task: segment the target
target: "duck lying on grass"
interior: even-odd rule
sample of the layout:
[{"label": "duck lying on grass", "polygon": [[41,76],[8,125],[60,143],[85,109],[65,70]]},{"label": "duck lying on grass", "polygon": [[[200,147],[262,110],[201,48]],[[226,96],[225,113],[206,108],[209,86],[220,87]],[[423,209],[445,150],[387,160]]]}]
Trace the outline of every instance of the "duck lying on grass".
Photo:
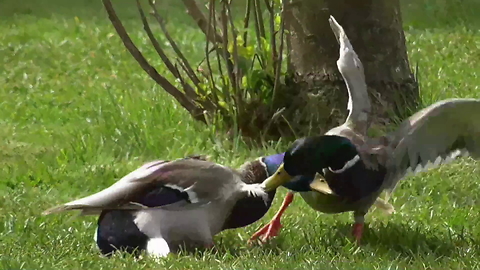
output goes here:
[{"label": "duck lying on grass", "polygon": [[[451,99],[438,102],[416,113],[402,123],[395,131],[380,138],[370,138],[366,135],[369,125],[370,103],[365,82],[363,67],[341,26],[331,16],[330,24],[340,44],[340,56],[337,65],[346,83],[349,94],[348,110],[349,114],[345,123],[328,131],[325,135],[299,139],[287,150],[282,164],[274,175],[263,182],[267,190],[272,190],[281,185],[299,192],[308,205],[316,210],[327,213],[353,212],[354,219],[353,234],[358,243],[362,235],[365,215],[384,189],[389,195],[400,180],[410,173],[417,173],[426,169],[447,163],[462,155],[469,154],[475,158],[480,158],[480,99]],[[261,237],[263,241],[278,234],[280,227],[280,217],[293,199],[293,193],[289,191],[280,210],[271,222],[252,236],[251,240]],[[325,179],[326,183],[313,178],[318,173]],[[384,204],[388,210],[390,205]]]},{"label": "duck lying on grass", "polygon": [[283,155],[267,156],[246,163],[237,171],[209,161],[202,157],[191,157],[170,161],[155,161],[147,163],[124,177],[109,187],[95,194],[46,210],[45,215],[71,210],[80,210],[83,215],[99,215],[98,226],[95,235],[95,240],[101,252],[105,255],[110,255],[117,250],[123,250],[131,253],[144,250],[150,255],[161,257],[178,250],[181,246],[189,248],[213,247],[213,236],[224,230],[246,226],[260,219],[268,210],[275,195],[275,190],[267,193],[259,185],[277,169],[283,159]]}]

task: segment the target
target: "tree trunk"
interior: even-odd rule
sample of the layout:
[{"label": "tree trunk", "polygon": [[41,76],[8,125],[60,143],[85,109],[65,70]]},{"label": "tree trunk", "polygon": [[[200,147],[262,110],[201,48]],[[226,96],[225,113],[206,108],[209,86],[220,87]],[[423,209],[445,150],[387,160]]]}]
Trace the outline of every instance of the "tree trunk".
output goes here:
[{"label": "tree trunk", "polygon": [[418,86],[410,69],[403,31],[399,0],[294,0],[286,17],[287,27],[289,31],[288,42],[290,46],[290,55],[289,68],[292,73],[291,80],[287,81],[287,85],[295,96],[295,101],[285,114],[289,122],[293,123],[298,135],[322,133],[343,122],[346,118],[348,95],[345,85],[336,65],[339,54],[339,47],[328,23],[328,17],[332,14],[343,27],[364,66],[366,80],[372,104],[372,124],[386,124],[396,117],[402,119],[410,114],[411,110],[415,108],[419,97]]}]

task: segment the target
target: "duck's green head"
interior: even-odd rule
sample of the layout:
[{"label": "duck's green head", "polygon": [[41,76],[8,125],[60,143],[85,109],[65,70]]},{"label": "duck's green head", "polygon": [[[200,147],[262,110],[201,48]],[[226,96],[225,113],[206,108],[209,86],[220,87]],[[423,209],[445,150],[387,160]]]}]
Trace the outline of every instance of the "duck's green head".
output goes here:
[{"label": "duck's green head", "polygon": [[346,163],[354,158],[358,154],[355,147],[349,139],[343,137],[331,135],[318,136],[308,137],[296,140],[286,152],[282,163],[274,174],[263,182],[267,190],[275,189],[291,180],[293,177],[301,175],[315,175],[317,172],[323,174],[323,169],[329,167],[334,170],[341,169]]}]

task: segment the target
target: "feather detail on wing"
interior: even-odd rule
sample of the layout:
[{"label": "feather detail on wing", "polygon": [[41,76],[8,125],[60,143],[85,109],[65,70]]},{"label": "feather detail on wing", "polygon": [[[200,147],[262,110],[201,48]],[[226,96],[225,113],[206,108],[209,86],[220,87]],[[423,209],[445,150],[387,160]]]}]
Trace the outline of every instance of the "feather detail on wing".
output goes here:
[{"label": "feather detail on wing", "polygon": [[392,139],[389,145],[393,151],[387,162],[388,171],[383,188],[390,192],[393,190],[398,182],[409,173],[417,173],[421,171],[447,163],[460,156],[468,154],[474,158],[480,158],[480,99],[448,99],[436,103],[415,114],[403,122],[398,129],[393,134],[388,135]]},{"label": "feather detail on wing", "polygon": [[71,210],[81,209],[83,214],[87,215],[92,214],[98,214],[103,209],[107,208],[136,209],[143,208],[143,206],[141,205],[129,202],[130,198],[137,192],[143,189],[146,184],[153,180],[151,176],[167,162],[162,160],[147,163],[122,178],[109,187],[101,191],[86,197],[66,203],[62,205],[51,208],[41,214],[46,215]]},{"label": "feather detail on wing", "polygon": [[215,200],[226,200],[243,192],[250,195],[265,197],[266,195],[258,185],[247,185],[241,181],[241,176],[229,168],[195,157],[190,157],[171,161],[156,161],[148,163],[130,173],[111,186],[97,193],[44,211],[43,215],[71,210],[82,210],[82,215],[98,214],[103,210],[111,210],[115,209],[134,210],[149,208],[159,208],[173,210],[183,210],[187,208],[200,206]]},{"label": "feather detail on wing", "polygon": [[345,124],[347,126],[356,132],[365,135],[369,124],[369,115],[371,111],[371,105],[367,90],[363,65],[348,38],[342,26],[337,22],[333,16],[330,16],[329,20],[330,26],[335,35],[340,46],[339,51],[339,58],[337,61],[337,66],[346,84],[349,98],[347,108],[349,112]]},{"label": "feather detail on wing", "polygon": [[[179,181],[178,172],[183,169],[189,171],[196,168],[210,167],[213,163],[199,159],[186,158],[173,161],[155,161],[144,164],[139,168],[125,176],[109,187],[92,195],[51,208],[41,213],[44,215],[61,212],[69,210],[82,210],[82,215],[91,215],[98,214],[103,210],[110,209],[119,209],[130,210],[150,208],[155,208],[167,206],[178,206],[193,203],[206,203],[198,201],[198,197],[192,189],[198,179],[194,177],[185,177]],[[180,173],[182,177],[185,175]]]}]

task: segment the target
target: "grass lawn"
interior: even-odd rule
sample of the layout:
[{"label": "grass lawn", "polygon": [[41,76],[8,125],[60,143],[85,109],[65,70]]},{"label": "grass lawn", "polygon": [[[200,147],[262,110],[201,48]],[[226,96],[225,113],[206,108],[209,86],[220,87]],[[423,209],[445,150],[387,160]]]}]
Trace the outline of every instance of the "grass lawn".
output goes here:
[{"label": "grass lawn", "polygon": [[[217,162],[236,167],[248,159],[284,150],[284,142],[277,143],[263,149],[249,149],[239,140],[231,141],[196,122],[144,73],[126,50],[114,31],[99,0],[2,0],[0,7],[0,269],[406,269],[480,269],[480,214],[477,205],[480,200],[479,164],[469,159],[406,179],[396,191],[393,203],[398,213],[388,217],[376,210],[367,216],[368,225],[362,247],[358,248],[347,240],[352,220],[350,214],[328,215],[314,212],[298,197],[284,218],[284,228],[280,237],[265,247],[247,247],[246,238],[268,220],[279,205],[285,192],[281,191],[271,212],[258,223],[245,228],[224,232],[216,237],[217,250],[190,255],[175,255],[159,262],[149,259],[135,260],[128,256],[118,255],[111,259],[101,258],[93,240],[96,217],[73,218],[68,214],[43,217],[39,214],[48,207],[98,191],[145,162],[157,158],[169,159],[195,153],[209,154]],[[411,63],[419,62],[422,99],[427,104],[449,97],[480,97],[480,5],[477,0],[403,0],[404,21]],[[168,17],[171,34],[178,37],[186,53],[201,61],[203,50],[202,37],[180,7],[169,6]],[[116,0],[118,10],[135,40],[147,47],[134,4]],[[154,53],[150,48],[145,53],[155,60]]]}]

